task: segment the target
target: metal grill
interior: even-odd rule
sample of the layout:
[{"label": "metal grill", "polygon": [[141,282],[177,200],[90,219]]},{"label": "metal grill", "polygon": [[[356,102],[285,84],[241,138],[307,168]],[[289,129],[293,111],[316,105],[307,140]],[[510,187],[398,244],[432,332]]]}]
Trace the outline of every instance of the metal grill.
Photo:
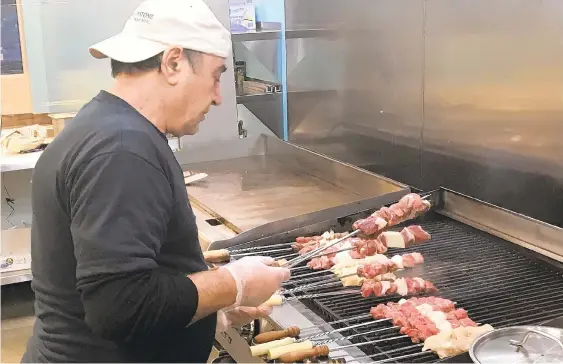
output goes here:
[{"label": "metal grill", "polygon": [[[525,252],[515,245],[436,213],[428,213],[423,217],[408,224],[419,224],[433,236],[429,242],[407,249],[389,249],[388,256],[416,251],[424,255],[425,263],[407,271],[402,276],[418,276],[433,282],[440,291],[437,295],[455,301],[457,307],[466,309],[473,320],[481,324],[490,324],[496,328],[518,325],[538,324],[563,315],[563,279],[561,270],[533,253]],[[409,338],[396,339],[400,332],[391,329],[374,334],[360,335],[349,340],[356,343],[388,338],[395,340],[362,346],[361,350],[374,361],[393,362],[434,362],[440,360],[434,353],[421,353],[421,345],[413,344]],[[303,300],[304,304],[328,322],[350,318],[369,313],[370,308],[380,303],[400,300],[398,296],[364,298],[359,295],[332,296]],[[362,328],[356,328],[345,331],[343,335],[359,334],[391,326],[388,321]],[[304,278],[311,271],[301,268],[294,273],[290,283]],[[348,321],[333,326],[341,328],[374,319],[367,317],[357,321]],[[334,291],[338,288],[319,290],[309,290],[295,295]],[[288,252],[275,252],[268,255],[280,257]],[[256,254],[270,249],[266,246],[252,252]],[[326,272],[327,277],[333,274]]]}]

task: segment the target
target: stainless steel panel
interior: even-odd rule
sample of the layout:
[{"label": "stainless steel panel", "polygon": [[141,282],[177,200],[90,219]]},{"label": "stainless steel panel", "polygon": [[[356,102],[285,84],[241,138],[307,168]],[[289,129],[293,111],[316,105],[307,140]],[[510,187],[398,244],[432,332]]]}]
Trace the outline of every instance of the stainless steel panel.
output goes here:
[{"label": "stainless steel panel", "polygon": [[237,363],[264,363],[264,360],[258,357],[252,357],[250,353],[250,349],[247,341],[242,337],[238,331],[230,327],[226,332],[222,332],[216,333],[215,338],[219,343],[229,354],[235,361]]},{"label": "stainless steel panel", "polygon": [[287,29],[319,29],[317,38],[287,39],[289,140],[311,149],[423,189],[445,186],[550,223],[563,226],[563,160],[563,144],[558,140],[563,131],[563,2],[556,0],[497,0],[313,1],[287,0],[286,5]]},{"label": "stainless steel panel", "polygon": [[270,94],[263,94],[251,95],[237,96],[237,103],[243,105],[279,138],[283,138],[283,122],[282,99],[282,93],[272,93]]},{"label": "stainless steel panel", "polygon": [[563,262],[563,229],[516,213],[512,211],[481,201],[477,200],[444,188],[441,192],[441,207],[438,212],[466,224],[536,252],[553,259]]},{"label": "stainless steel panel", "polygon": [[[329,331],[332,329],[325,320],[313,312],[301,302],[297,301],[291,301],[283,305],[276,307],[269,317],[269,321],[276,327],[280,329],[286,328],[292,326],[297,326],[302,329],[306,328],[310,329],[316,327],[316,329],[307,331],[307,335],[314,335]],[[353,343],[345,339],[340,341],[327,344],[331,350],[330,355],[331,358],[339,357],[343,358],[348,362],[355,362],[354,358],[364,357],[366,354],[356,347],[352,347],[344,349],[339,349],[339,347],[350,345]],[[339,333],[335,333],[330,336],[333,338],[341,338],[345,336]],[[357,361],[360,363],[363,361]]]},{"label": "stainless steel panel", "polygon": [[560,139],[563,133],[563,3],[559,0],[429,0],[426,2],[425,103],[423,173],[423,187],[442,185],[503,207],[558,225],[563,227],[563,144]]},{"label": "stainless steel panel", "polygon": [[[343,164],[281,141],[274,137],[263,137],[253,142],[236,141],[232,143],[215,146],[215,157],[208,156],[207,161],[185,165],[185,169],[208,173],[207,178],[190,186],[188,191],[190,198],[237,232],[245,231],[267,223],[379,196],[390,196],[396,193],[404,194],[408,190],[405,186],[351,166]],[[209,149],[194,149],[192,154],[204,156]],[[247,144],[247,148],[241,148],[242,144]]]},{"label": "stainless steel panel", "polygon": [[259,40],[255,41],[233,42],[233,50],[235,61],[244,61],[246,64],[246,77],[277,83],[280,83],[278,74],[279,50],[280,41],[275,40]]},{"label": "stainless steel panel", "polygon": [[306,33],[307,38],[288,37],[287,42],[287,72],[289,140],[311,149],[414,185],[420,184],[420,135],[422,122],[423,32],[424,4],[422,0],[363,0],[341,1],[331,0],[317,1],[286,0],[286,29],[293,31],[310,28],[323,30]]},{"label": "stainless steel panel", "polygon": [[[267,319],[266,323],[274,329],[283,329],[292,326],[297,326],[301,328],[313,328],[317,327],[317,329],[307,331],[307,335],[319,334],[331,330],[323,319],[314,313],[303,304],[297,301],[291,301],[281,306],[275,307],[272,313]],[[217,333],[215,338],[221,345],[233,358],[238,363],[264,363],[265,361],[259,357],[252,357],[250,353],[250,348],[247,342],[241,336],[237,330],[231,328],[225,332]],[[350,363],[356,357],[363,357],[366,355],[362,351],[355,347],[351,347],[346,349],[339,349],[339,347],[353,344],[347,340],[341,340],[337,343],[335,342],[327,344],[331,350],[330,357],[343,357]],[[345,337],[341,334],[336,333],[330,336],[334,338],[340,338]]]}]

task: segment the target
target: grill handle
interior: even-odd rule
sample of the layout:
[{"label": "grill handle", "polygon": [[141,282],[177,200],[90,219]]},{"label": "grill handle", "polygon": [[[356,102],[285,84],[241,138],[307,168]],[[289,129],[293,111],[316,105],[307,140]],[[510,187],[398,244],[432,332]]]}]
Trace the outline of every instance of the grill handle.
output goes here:
[{"label": "grill handle", "polygon": [[283,363],[295,363],[300,362],[306,359],[316,357],[323,357],[328,356],[330,350],[328,346],[324,345],[322,346],[318,346],[313,348],[313,349],[302,351],[288,353],[280,356],[278,360]]},{"label": "grill handle", "polygon": [[541,336],[549,339],[555,342],[556,343],[563,349],[563,344],[559,339],[552,335],[538,330],[532,329],[528,331],[528,332],[524,337],[522,341],[510,340],[509,344],[518,348],[518,350],[523,347],[523,346],[532,334],[534,333]]},{"label": "grill handle", "polygon": [[258,335],[253,339],[256,344],[260,344],[277,340],[282,339],[288,337],[297,337],[300,333],[299,327],[295,326],[291,326],[284,330],[266,332]]}]

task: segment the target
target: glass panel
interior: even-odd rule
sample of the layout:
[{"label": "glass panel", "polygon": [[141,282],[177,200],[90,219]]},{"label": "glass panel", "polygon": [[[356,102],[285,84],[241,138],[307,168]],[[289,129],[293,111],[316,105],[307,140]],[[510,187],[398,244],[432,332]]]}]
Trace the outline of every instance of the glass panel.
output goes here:
[{"label": "glass panel", "polygon": [[[33,102],[33,112],[38,113],[52,113],[75,112],[102,89],[110,87],[112,80],[110,72],[109,60],[96,60],[88,54],[88,47],[97,42],[118,33],[141,0],[42,0],[22,0],[27,55]],[[221,91],[223,99],[221,106],[213,108],[202,125],[199,133],[184,144],[196,144],[233,138],[238,138],[232,55],[227,59],[228,72],[222,76]],[[228,0],[206,0],[206,2],[225,26],[229,25]]]},{"label": "glass panel", "polygon": [[27,52],[32,90],[34,112],[39,113],[71,112],[76,111],[102,88],[107,87],[111,81],[108,60],[95,60],[88,53],[89,46],[114,34],[120,30],[140,0],[47,0],[39,2],[35,0],[23,1],[22,6],[24,14]]}]

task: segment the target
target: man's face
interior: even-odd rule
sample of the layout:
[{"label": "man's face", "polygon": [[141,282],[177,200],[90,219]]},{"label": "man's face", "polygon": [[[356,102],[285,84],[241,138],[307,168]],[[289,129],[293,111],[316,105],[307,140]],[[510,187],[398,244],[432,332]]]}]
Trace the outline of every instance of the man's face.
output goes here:
[{"label": "man's face", "polygon": [[[224,59],[216,56],[200,53],[196,53],[190,60],[185,54],[178,58],[176,68],[173,60],[170,66],[174,74],[172,79],[177,80],[167,93],[166,103],[170,109],[165,112],[171,116],[167,123],[169,131],[178,136],[193,135],[198,132],[199,126],[212,106],[221,104],[220,79],[226,68]],[[164,62],[163,67],[167,66]]]}]

